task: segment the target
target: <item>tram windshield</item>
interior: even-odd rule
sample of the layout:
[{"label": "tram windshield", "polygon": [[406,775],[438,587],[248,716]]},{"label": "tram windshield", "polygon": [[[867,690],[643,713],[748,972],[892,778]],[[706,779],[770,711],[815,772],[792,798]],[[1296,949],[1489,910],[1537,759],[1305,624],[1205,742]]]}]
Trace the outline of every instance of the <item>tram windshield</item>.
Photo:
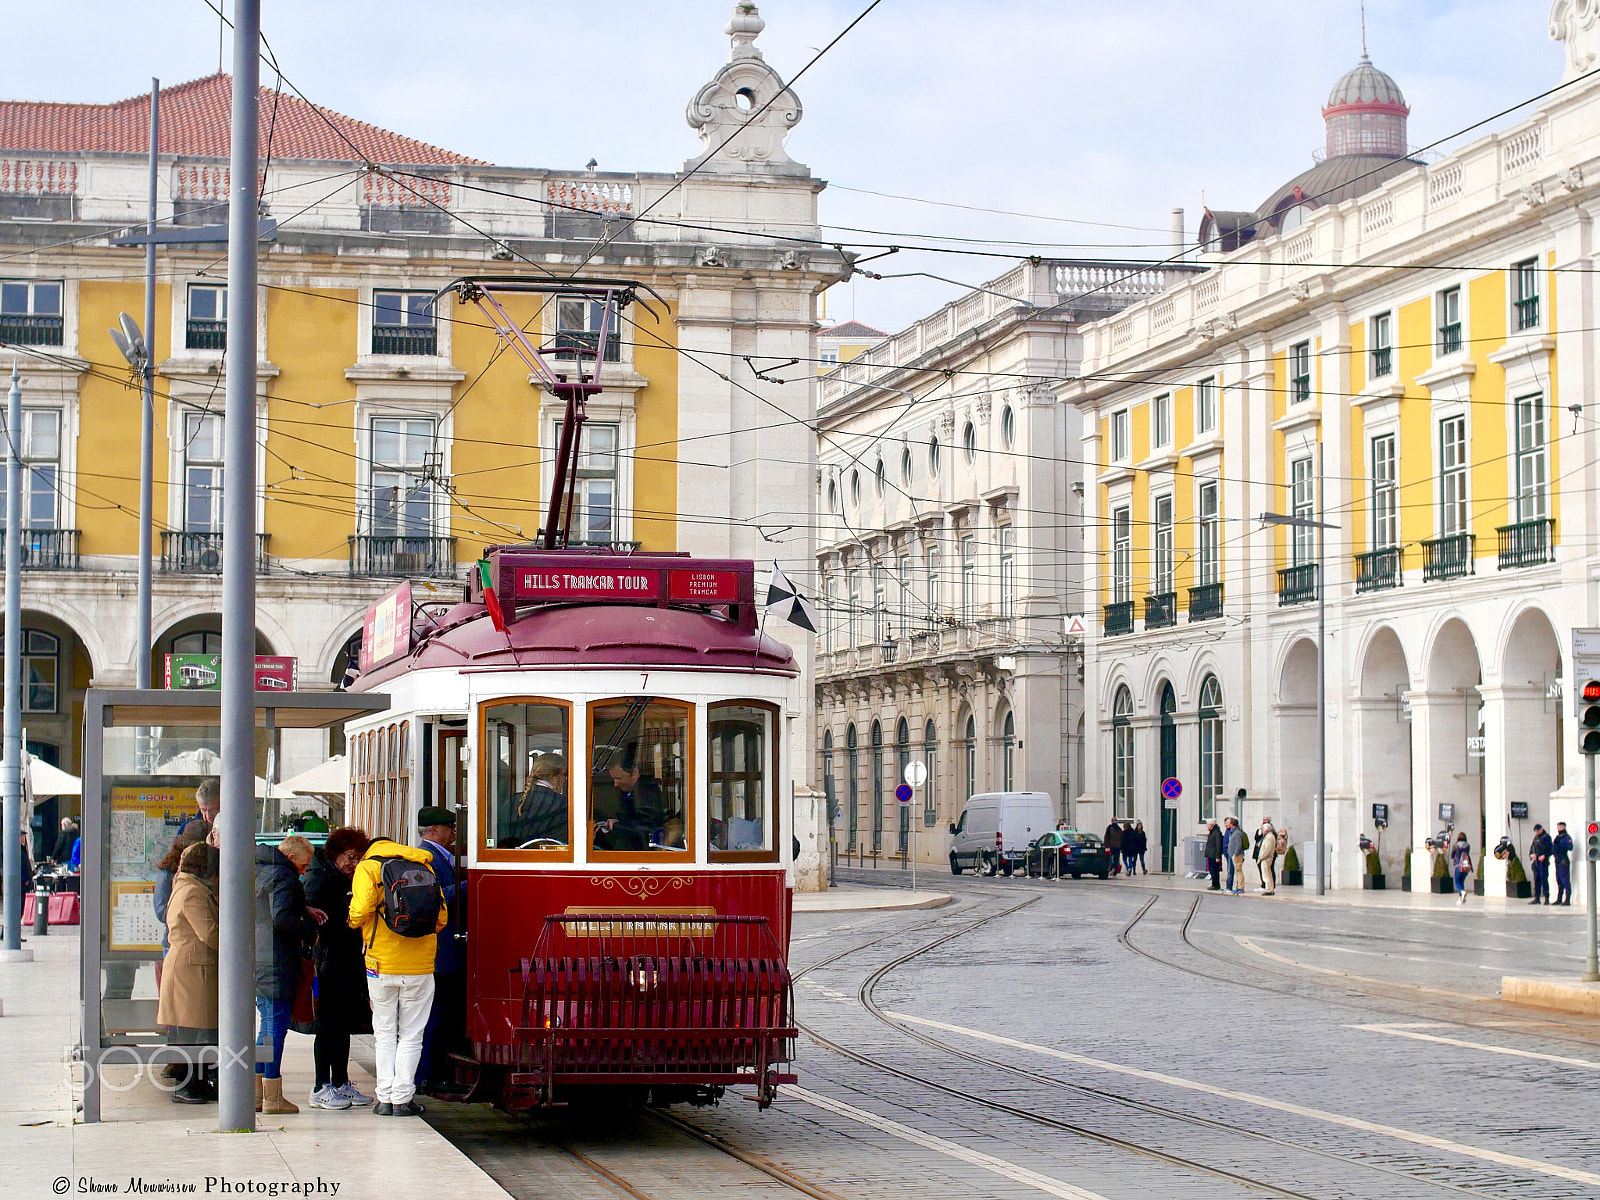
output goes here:
[{"label": "tram windshield", "polygon": [[690,704],[645,696],[601,702],[591,706],[590,819],[594,849],[602,851],[631,852],[686,852],[690,833],[688,826]]},{"label": "tram windshield", "polygon": [[724,703],[711,705],[708,712],[709,768],[707,843],[710,850],[748,854],[772,851],[772,786],[774,771],[773,711],[766,706],[747,703]]},{"label": "tram windshield", "polygon": [[552,703],[506,703],[493,705],[486,714],[486,746],[488,758],[488,791],[491,802],[484,842],[489,849],[564,850],[571,843],[568,766],[568,707]]}]

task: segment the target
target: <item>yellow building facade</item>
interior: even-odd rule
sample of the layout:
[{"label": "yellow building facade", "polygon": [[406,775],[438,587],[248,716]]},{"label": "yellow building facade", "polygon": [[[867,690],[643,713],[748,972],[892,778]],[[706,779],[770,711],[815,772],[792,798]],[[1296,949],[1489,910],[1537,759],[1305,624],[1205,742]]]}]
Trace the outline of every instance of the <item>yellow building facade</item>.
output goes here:
[{"label": "yellow building facade", "polygon": [[[439,290],[463,275],[545,280],[575,275],[635,280],[654,292],[614,317],[582,441],[573,541],[777,561],[800,581],[813,570],[814,400],[757,377],[749,362],[814,359],[817,295],[847,269],[839,251],[815,244],[817,180],[783,151],[800,104],[752,44],[762,24],[752,11],[736,14],[728,63],[694,97],[688,116],[703,145],[676,173],[606,173],[492,166],[266,91],[261,111],[277,113],[263,189],[257,475],[258,649],[297,659],[301,687],[335,687],[356,650],[364,609],[403,578],[441,601],[459,596],[463,572],[490,545],[532,541],[542,524],[561,412],[474,308]],[[78,770],[83,688],[133,685],[140,462],[140,395],[107,330],[142,312],[148,96],[106,106],[0,104],[0,346],[18,366],[23,397],[25,720],[31,750],[70,771]],[[155,326],[153,677],[159,686],[163,654],[220,650],[222,436],[227,324],[225,220],[230,79],[220,75],[162,91]],[[600,305],[518,294],[504,303],[534,341],[559,349],[597,344]],[[280,777],[321,759],[329,745],[309,736],[284,739]],[[739,105],[750,93],[775,103],[753,122]],[[771,420],[773,406],[792,412],[796,422]]]},{"label": "yellow building facade", "polygon": [[[1178,869],[1188,866],[1208,820],[1236,815],[1252,834],[1264,817],[1287,830],[1308,875],[1317,869],[1311,829],[1323,794],[1332,886],[1362,887],[1361,836],[1375,841],[1389,888],[1407,874],[1425,891],[1433,862],[1425,841],[1447,827],[1467,833],[1477,856],[1507,836],[1523,857],[1535,823],[1576,828],[1582,805],[1570,671],[1571,629],[1596,624],[1593,493],[1600,428],[1587,401],[1593,390],[1593,214],[1600,197],[1600,87],[1578,78],[1582,49],[1569,44],[1569,81],[1522,121],[1429,164],[1405,157],[1405,104],[1395,83],[1364,60],[1329,96],[1329,156],[1253,213],[1208,213],[1200,232],[1202,275],[1086,329],[1082,376],[1057,390],[1083,413],[1091,477],[1085,535],[1089,592],[1098,602],[1086,648],[1086,704],[1100,709],[1080,811],[1159,823]],[[1399,148],[1345,156],[1341,121],[1358,116]],[[1324,720],[1318,716],[1318,616],[1326,600]],[[1503,895],[1507,860],[1485,855],[1484,889]],[[1162,800],[1161,783],[1175,777],[1183,787],[1175,808]],[[1326,733],[1325,789],[1317,755]]]}]

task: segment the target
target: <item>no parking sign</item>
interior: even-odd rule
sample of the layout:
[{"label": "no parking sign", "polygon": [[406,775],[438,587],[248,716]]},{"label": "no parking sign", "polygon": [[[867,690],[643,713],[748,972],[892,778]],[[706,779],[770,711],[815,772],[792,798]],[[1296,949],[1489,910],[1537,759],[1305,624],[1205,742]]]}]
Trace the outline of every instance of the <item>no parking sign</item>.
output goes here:
[{"label": "no parking sign", "polygon": [[1170,777],[1163,780],[1161,788],[1165,809],[1177,809],[1179,800],[1182,794],[1182,783],[1177,777]]}]

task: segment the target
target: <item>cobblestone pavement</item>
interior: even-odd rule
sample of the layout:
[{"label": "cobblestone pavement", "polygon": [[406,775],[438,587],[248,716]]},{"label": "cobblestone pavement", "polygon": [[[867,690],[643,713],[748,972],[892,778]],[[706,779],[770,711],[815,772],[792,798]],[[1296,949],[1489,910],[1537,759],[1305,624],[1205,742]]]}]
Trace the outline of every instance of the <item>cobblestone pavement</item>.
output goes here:
[{"label": "cobblestone pavement", "polygon": [[802,1036],[797,1067],[802,1080],[766,1112],[732,1093],[715,1109],[672,1108],[668,1122],[648,1112],[570,1113],[556,1122],[518,1122],[486,1110],[442,1106],[428,1118],[515,1195],[678,1197],[729,1188],[819,1198],[933,1196],[1095,1198],[1279,1196],[1316,1197],[1600,1197],[1600,1028],[1592,1021],[1504,1006],[1495,998],[1500,972],[1572,973],[1582,916],[1507,905],[1378,910],[1147,888],[1136,882],[945,879],[956,901],[944,910],[797,916],[792,956]]}]

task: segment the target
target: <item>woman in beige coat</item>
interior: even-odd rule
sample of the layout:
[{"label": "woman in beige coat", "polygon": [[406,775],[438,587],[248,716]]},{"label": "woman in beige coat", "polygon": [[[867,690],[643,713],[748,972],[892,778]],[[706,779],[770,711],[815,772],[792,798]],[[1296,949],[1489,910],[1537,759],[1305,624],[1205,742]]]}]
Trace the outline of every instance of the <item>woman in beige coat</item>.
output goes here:
[{"label": "woman in beige coat", "polygon": [[[169,1027],[169,1040],[177,1044],[194,1045],[214,1044],[217,1040],[218,1012],[218,903],[215,890],[218,850],[205,844],[196,844],[183,851],[167,910],[168,948],[161,982],[157,1021]],[[215,1094],[198,1066],[189,1066],[183,1083],[172,1094],[173,1103],[203,1103],[215,1100]]]}]

